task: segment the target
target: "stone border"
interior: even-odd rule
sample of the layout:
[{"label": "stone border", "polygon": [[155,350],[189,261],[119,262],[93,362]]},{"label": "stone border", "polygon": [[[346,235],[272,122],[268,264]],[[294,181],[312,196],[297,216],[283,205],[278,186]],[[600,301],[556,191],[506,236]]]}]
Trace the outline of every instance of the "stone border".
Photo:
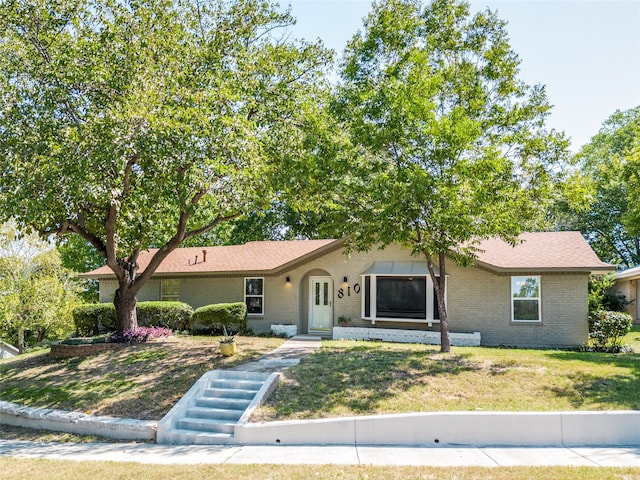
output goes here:
[{"label": "stone border", "polygon": [[59,343],[51,345],[51,349],[49,355],[52,358],[60,359],[65,358],[89,356],[106,351],[112,350],[113,351],[121,349],[129,345],[128,344],[122,343],[105,343],[81,344],[65,344]]},{"label": "stone border", "polygon": [[[358,327],[333,327],[333,339],[368,340],[378,340],[402,343],[419,343],[436,345],[440,345],[440,332],[419,330],[393,329]],[[451,346],[480,346],[481,342],[481,332],[468,333],[450,333]]]},{"label": "stone border", "polygon": [[157,422],[132,419],[126,419],[104,416],[97,416],[74,412],[43,408],[24,407],[10,402],[0,401],[0,424],[3,424],[34,429],[39,429],[85,435],[94,435],[114,439],[155,442],[156,436]]}]

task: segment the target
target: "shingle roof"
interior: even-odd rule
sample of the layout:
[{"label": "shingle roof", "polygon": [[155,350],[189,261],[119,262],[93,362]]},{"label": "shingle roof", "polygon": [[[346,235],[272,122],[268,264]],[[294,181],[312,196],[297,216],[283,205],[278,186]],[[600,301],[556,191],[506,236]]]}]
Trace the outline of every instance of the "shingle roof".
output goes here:
[{"label": "shingle roof", "polygon": [[525,233],[518,238],[522,241],[514,247],[498,238],[489,239],[480,243],[477,264],[496,271],[613,271],[615,267],[601,261],[583,237],[580,232],[563,232],[547,232]]},{"label": "shingle roof", "polygon": [[[157,270],[156,275],[174,275],[239,274],[247,272],[262,273],[274,273],[314,256],[342,246],[342,240],[329,239],[321,240],[261,241],[232,246],[199,247],[179,248],[170,253]],[[613,271],[614,267],[601,261],[579,232],[539,232],[520,235],[521,242],[514,247],[497,238],[480,242],[477,263],[480,266],[497,272],[526,271]],[[113,272],[105,266],[81,275],[87,278],[98,278],[113,277]],[[141,252],[139,257],[140,271],[144,271],[156,249]],[[202,253],[206,251],[206,261]]]},{"label": "shingle roof", "polygon": [[[296,262],[335,246],[343,245],[341,240],[329,239],[325,240],[258,241],[241,245],[206,247],[193,247],[179,248],[171,252],[156,270],[155,275],[172,274],[192,274],[258,272],[273,272],[285,267],[289,264]],[[98,278],[114,276],[109,267],[104,266],[97,269],[81,275],[88,278]],[[140,272],[144,271],[153,255],[158,249],[149,249],[140,253],[139,258]]]}]

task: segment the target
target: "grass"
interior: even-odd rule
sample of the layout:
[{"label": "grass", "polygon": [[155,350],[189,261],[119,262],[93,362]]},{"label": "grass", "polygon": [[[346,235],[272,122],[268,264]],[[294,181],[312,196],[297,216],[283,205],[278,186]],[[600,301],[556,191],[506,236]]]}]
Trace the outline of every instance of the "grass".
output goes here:
[{"label": "grass", "polygon": [[238,344],[238,353],[232,357],[224,357],[219,354],[218,337],[180,337],[176,336],[134,345],[121,350],[105,352],[93,356],[64,359],[51,359],[48,354],[48,349],[37,352],[0,361],[0,380],[2,384],[0,399],[26,406],[35,406],[146,420],[160,420],[168,411],[207,370],[224,369],[253,360],[277,347],[284,340],[276,338],[236,337]]},{"label": "grass", "polygon": [[[568,410],[640,410],[640,354],[608,354],[574,351],[452,347],[452,354],[442,355],[434,346],[347,341],[326,341],[316,354],[304,358],[301,364],[288,370],[283,381],[265,405],[255,412],[252,420],[261,421],[317,418],[422,411],[543,411]],[[640,330],[636,326],[627,338],[626,344],[640,346]]]},{"label": "grass", "polygon": [[[136,443],[129,440],[112,439],[93,435],[80,435],[69,433],[35,429],[0,424],[0,439],[5,440],[27,441],[38,442],[80,443]],[[137,442],[140,443],[147,443],[145,442]]]},{"label": "grass", "polygon": [[199,478],[215,478],[253,480],[287,479],[293,480],[314,478],[318,479],[367,480],[414,479],[464,480],[522,480],[526,479],[547,480],[555,479],[572,480],[640,480],[640,468],[580,467],[511,467],[491,468],[469,467],[451,468],[429,467],[386,467],[364,466],[322,465],[234,465],[230,464],[214,465],[147,465],[132,463],[98,462],[78,462],[38,459],[0,458],[0,479],[27,480],[41,477],[44,471],[48,480],[83,480],[87,478],[153,480],[173,480]]},{"label": "grass", "polygon": [[[640,354],[608,354],[572,351],[453,347],[451,354],[442,355],[435,346],[345,341],[325,341],[321,349],[303,359],[300,365],[287,370],[285,379],[266,404],[254,414],[254,420],[262,421],[424,411],[504,411],[601,410],[640,409]],[[238,354],[228,358],[218,354],[218,337],[174,337],[88,357],[58,360],[49,358],[47,350],[0,361],[0,399],[26,405],[158,421],[205,371],[219,368],[229,368],[256,358],[278,346],[283,340],[275,338],[238,337]],[[635,326],[624,342],[640,352],[640,328]],[[0,438],[13,438],[11,431],[0,429]],[[34,432],[30,438],[41,439],[43,434]]]}]

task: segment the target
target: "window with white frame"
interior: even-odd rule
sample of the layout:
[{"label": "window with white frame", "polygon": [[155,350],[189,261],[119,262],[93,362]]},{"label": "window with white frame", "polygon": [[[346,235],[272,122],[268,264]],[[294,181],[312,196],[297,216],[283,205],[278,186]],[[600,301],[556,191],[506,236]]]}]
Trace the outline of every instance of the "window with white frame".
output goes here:
[{"label": "window with white frame", "polygon": [[161,301],[172,301],[177,302],[180,298],[180,279],[161,279]]},{"label": "window with white frame", "polygon": [[512,313],[512,322],[541,322],[541,300],[540,276],[512,276],[511,281]]},{"label": "window with white frame", "polygon": [[430,277],[425,275],[363,275],[364,293],[362,297],[362,310],[363,318],[369,320],[419,322],[429,322],[439,321],[439,315],[435,293]]},{"label": "window with white frame", "polygon": [[258,277],[249,277],[244,279],[244,297],[247,308],[248,315],[264,315],[264,278]]}]

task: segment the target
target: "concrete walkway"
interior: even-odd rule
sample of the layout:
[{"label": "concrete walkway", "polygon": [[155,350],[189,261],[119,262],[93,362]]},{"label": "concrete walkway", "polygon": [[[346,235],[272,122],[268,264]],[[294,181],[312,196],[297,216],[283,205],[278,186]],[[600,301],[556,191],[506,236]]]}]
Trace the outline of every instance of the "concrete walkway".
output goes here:
[{"label": "concrete walkway", "polygon": [[285,341],[280,347],[261,357],[256,361],[243,364],[233,368],[233,370],[258,372],[273,372],[280,371],[290,366],[298,364],[303,357],[312,353],[321,347],[321,337],[310,335],[297,335]]},{"label": "concrete walkway", "polygon": [[524,448],[472,447],[464,448],[436,447],[430,448],[346,446],[200,446],[194,445],[172,446],[148,444],[92,444],[46,443],[0,440],[0,456],[80,461],[112,461],[151,464],[279,464],[284,465],[303,464],[362,465],[395,466],[399,465],[445,467],[473,466],[477,467],[532,466],[640,467],[640,447],[619,448]]}]

